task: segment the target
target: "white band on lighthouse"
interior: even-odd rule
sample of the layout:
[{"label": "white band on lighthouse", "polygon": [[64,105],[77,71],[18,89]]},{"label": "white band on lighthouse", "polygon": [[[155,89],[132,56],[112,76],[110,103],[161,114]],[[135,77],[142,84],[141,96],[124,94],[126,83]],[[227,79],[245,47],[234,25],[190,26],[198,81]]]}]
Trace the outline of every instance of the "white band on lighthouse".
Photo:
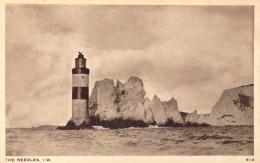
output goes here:
[{"label": "white band on lighthouse", "polygon": [[88,87],[89,85],[89,75],[87,74],[73,74],[72,81],[72,86],[75,87]]},{"label": "white band on lighthouse", "polygon": [[85,99],[76,99],[72,100],[72,117],[73,121],[77,124],[75,125],[80,125],[85,119],[86,121],[87,115],[86,109],[87,105],[87,100]]}]

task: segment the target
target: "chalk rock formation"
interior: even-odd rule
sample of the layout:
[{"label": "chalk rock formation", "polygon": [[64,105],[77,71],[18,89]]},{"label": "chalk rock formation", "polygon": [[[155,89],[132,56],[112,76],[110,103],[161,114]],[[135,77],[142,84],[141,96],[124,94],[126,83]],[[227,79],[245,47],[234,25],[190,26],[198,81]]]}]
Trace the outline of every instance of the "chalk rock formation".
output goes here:
[{"label": "chalk rock formation", "polygon": [[249,85],[231,89],[224,91],[220,99],[213,108],[210,114],[198,114],[196,110],[191,113],[182,113],[178,111],[177,101],[173,98],[168,101],[161,101],[161,99],[155,95],[152,100],[146,97],[145,96],[145,91],[143,88],[143,83],[141,79],[137,77],[131,77],[124,84],[117,80],[115,84],[113,79],[106,79],[96,82],[91,94],[89,103],[90,109],[90,116],[99,116],[101,120],[111,120],[117,118],[121,118],[126,119],[130,118],[134,120],[141,120],[149,124],[155,122],[159,125],[163,125],[169,119],[173,120],[176,123],[187,123],[208,124],[216,126],[229,125],[253,125],[254,100],[253,91],[253,85]]},{"label": "chalk rock formation", "polygon": [[199,118],[199,115],[197,114],[197,110],[196,110],[191,113],[187,114],[185,122],[186,123],[190,122],[191,123],[197,123]]},{"label": "chalk rock formation", "polygon": [[179,123],[183,123],[183,120],[180,113],[178,111],[177,105],[177,101],[174,99],[173,98],[166,102],[163,102],[155,95],[148,106],[148,109],[153,113],[153,117],[154,121],[158,124],[164,124],[167,120],[168,119],[172,119],[174,122]]},{"label": "chalk rock formation", "polygon": [[163,106],[164,105],[166,109],[165,108],[166,112],[166,117],[170,119],[173,119],[175,122],[182,123],[184,122],[180,112],[178,112],[177,101],[173,98],[172,97],[169,101],[165,102],[163,102]]},{"label": "chalk rock formation", "polygon": [[202,123],[206,124],[209,124],[210,116],[210,114],[200,114],[199,118],[197,123],[200,124],[204,124]]},{"label": "chalk rock formation", "polygon": [[185,123],[189,123],[187,122],[191,123],[204,124],[202,123],[209,124],[209,114],[199,114],[198,115],[197,110],[196,110],[191,113],[187,114],[186,118]]},{"label": "chalk rock formation", "polygon": [[[101,118],[102,119],[109,119],[114,118],[119,116],[117,108],[116,99],[116,94],[114,85],[114,81],[111,79],[104,79],[104,80],[96,82],[91,94],[89,102],[90,110],[90,117],[92,113],[93,114],[98,114]],[[94,111],[95,109],[96,111],[96,112]]]},{"label": "chalk rock formation", "polygon": [[96,116],[98,115],[101,119],[108,120],[121,117],[121,118],[125,119],[129,118],[137,120],[141,120],[147,123],[155,122],[158,124],[164,124],[168,118],[172,119],[174,122],[183,123],[183,120],[180,113],[178,112],[177,101],[173,98],[166,102],[163,102],[156,96],[151,100],[145,96],[145,91],[143,88],[143,83],[141,79],[137,77],[130,77],[127,82],[123,84],[117,80],[116,85],[114,85],[114,81],[111,79],[105,79],[101,81],[96,82],[91,94],[89,103],[90,109],[90,116]]},{"label": "chalk rock formation", "polygon": [[253,120],[254,114],[254,86],[252,85],[246,85],[248,86],[243,86],[236,88],[229,89],[224,91],[221,96],[220,99],[213,108],[210,114],[209,120],[209,124],[212,125],[222,126],[225,125],[253,125],[254,123],[254,118]]}]

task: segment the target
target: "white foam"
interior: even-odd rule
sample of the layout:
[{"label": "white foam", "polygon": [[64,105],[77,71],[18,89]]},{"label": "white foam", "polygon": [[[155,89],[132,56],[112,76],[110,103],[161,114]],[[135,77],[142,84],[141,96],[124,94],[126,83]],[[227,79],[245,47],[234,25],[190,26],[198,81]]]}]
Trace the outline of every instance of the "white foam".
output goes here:
[{"label": "white foam", "polygon": [[161,128],[159,126],[155,125],[149,125],[148,128]]},{"label": "white foam", "polygon": [[128,128],[124,128],[127,129],[144,129],[140,127],[130,127]]},{"label": "white foam", "polygon": [[108,129],[110,128],[105,128],[101,126],[91,126],[95,128],[94,129],[100,130],[104,129]]}]

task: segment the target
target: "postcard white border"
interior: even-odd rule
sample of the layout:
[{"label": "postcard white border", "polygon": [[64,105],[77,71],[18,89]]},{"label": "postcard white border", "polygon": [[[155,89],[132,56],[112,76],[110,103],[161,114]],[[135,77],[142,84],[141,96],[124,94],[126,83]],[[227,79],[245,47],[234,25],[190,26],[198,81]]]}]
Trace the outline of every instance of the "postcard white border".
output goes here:
[{"label": "postcard white border", "polygon": [[159,163],[166,162],[175,162],[173,163],[182,162],[180,163],[189,162],[205,162],[220,163],[228,162],[230,163],[251,162],[246,160],[246,158],[254,158],[254,162],[260,162],[260,110],[260,89],[259,85],[260,81],[260,43],[259,39],[260,33],[260,0],[188,0],[167,0],[163,1],[159,0],[131,0],[127,1],[119,0],[100,0],[96,1],[90,0],[41,0],[43,1],[35,0],[2,0],[0,3],[0,37],[0,78],[1,82],[0,87],[0,156],[0,162],[6,162],[5,158],[19,158],[17,157],[13,157],[5,156],[5,5],[8,4],[77,4],[82,5],[80,4],[113,5],[224,5],[247,6],[254,6],[254,45],[254,97],[255,101],[254,116],[254,156],[48,156],[44,157],[40,156],[24,157],[27,158],[50,158],[52,163],[56,163],[75,162],[79,163],[84,162],[90,163],[95,162],[122,162],[126,163],[139,162]]}]

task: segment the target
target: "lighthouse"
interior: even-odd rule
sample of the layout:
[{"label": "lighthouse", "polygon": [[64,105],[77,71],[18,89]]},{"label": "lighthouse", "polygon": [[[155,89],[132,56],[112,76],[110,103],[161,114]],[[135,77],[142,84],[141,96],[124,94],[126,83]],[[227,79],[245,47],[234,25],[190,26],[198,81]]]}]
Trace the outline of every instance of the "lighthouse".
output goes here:
[{"label": "lighthouse", "polygon": [[85,120],[85,122],[88,126],[90,122],[89,115],[89,110],[88,106],[89,98],[89,75],[90,71],[86,66],[86,60],[83,55],[80,51],[78,56],[75,60],[75,68],[72,69],[72,119],[75,123],[78,126],[82,124]]}]

